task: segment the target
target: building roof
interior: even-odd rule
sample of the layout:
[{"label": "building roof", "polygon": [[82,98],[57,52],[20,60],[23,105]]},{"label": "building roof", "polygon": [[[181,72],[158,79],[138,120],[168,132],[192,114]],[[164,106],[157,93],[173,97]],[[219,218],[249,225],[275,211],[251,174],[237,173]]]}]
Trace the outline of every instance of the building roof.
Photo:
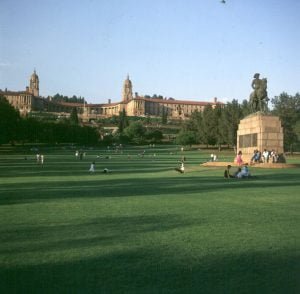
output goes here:
[{"label": "building roof", "polygon": [[6,91],[0,90],[0,94],[5,95],[16,95],[14,96],[26,94],[27,95],[33,95],[30,92],[26,91],[16,91],[4,90]]},{"label": "building roof", "polygon": [[225,105],[223,104],[225,103],[212,101],[213,102],[203,101],[191,101],[185,100],[165,99],[158,99],[150,98],[138,97],[125,102],[121,101],[122,102],[113,103],[87,104],[69,102],[65,102],[61,101],[62,102],[55,101],[51,101],[53,102],[64,106],[75,107],[85,107],[89,108],[94,107],[111,107],[116,106],[120,104],[126,104],[131,102],[132,101],[139,101],[137,100],[156,103],[171,104],[179,104],[183,105],[184,104],[191,105],[195,105],[202,106],[219,104],[220,105]]},{"label": "building roof", "polygon": [[[63,106],[72,107],[85,107],[89,108],[96,107],[112,107],[116,106],[120,104],[126,104],[131,102],[132,101],[145,101],[155,103],[171,104],[192,105],[197,106],[216,105],[214,104],[224,105],[224,103],[223,102],[215,101],[210,102],[206,101],[192,101],[186,100],[164,99],[147,98],[143,97],[136,97],[131,100],[124,102],[124,101],[113,103],[100,103],[94,104],[90,103],[88,104],[69,102],[48,100],[45,98],[39,97],[35,97],[38,98],[43,99],[50,103],[58,104]],[[29,92],[25,91],[6,91],[0,90],[0,94],[5,95],[10,95],[14,96],[23,95],[33,95]]]},{"label": "building roof", "polygon": [[205,106],[211,104],[211,105],[218,104],[222,105],[225,103],[220,102],[211,101],[213,102],[204,101],[192,101],[184,100],[166,99],[161,99],[147,98],[142,97],[138,98],[133,98],[135,99],[139,99],[144,100],[150,102],[154,102],[168,104],[183,104],[194,105]]},{"label": "building roof", "polygon": [[89,108],[94,107],[110,107],[115,106],[122,103],[112,103],[94,104],[89,104],[69,102],[59,101],[51,101],[51,102],[65,106],[74,107],[85,107]]}]

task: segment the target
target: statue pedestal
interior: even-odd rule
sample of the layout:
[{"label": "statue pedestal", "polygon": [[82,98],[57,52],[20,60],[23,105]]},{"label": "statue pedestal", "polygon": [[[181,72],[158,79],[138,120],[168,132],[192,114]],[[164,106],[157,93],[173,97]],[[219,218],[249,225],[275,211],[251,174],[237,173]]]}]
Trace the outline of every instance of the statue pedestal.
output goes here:
[{"label": "statue pedestal", "polygon": [[238,128],[237,135],[237,151],[242,151],[242,157],[244,162],[250,163],[251,158],[255,149],[257,149],[262,152],[266,148],[268,151],[275,150],[278,154],[283,153],[283,130],[280,119],[276,116],[271,116],[258,112],[248,116],[241,120]]}]

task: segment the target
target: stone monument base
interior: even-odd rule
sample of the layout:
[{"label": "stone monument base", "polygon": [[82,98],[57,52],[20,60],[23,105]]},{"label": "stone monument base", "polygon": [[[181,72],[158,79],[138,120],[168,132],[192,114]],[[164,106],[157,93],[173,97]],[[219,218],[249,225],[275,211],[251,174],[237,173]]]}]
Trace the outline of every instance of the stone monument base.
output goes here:
[{"label": "stone monument base", "polygon": [[248,116],[241,120],[238,128],[237,135],[237,151],[242,151],[242,158],[244,162],[250,163],[254,150],[258,150],[262,152],[265,148],[269,151],[274,150],[279,154],[283,153],[283,129],[279,117],[275,116],[268,115],[261,112],[257,112]]}]

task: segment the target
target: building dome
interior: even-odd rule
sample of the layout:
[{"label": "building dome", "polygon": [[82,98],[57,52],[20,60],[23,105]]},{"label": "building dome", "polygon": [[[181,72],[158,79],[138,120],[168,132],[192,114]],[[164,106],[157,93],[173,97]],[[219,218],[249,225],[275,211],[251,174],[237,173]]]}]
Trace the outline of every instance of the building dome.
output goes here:
[{"label": "building dome", "polygon": [[34,70],[33,74],[31,76],[31,80],[38,80],[39,78],[37,74],[36,75],[36,70]]},{"label": "building dome", "polygon": [[129,77],[129,75],[127,75],[127,77],[125,81],[124,80],[124,85],[128,86],[132,86],[132,83]]},{"label": "building dome", "polygon": [[36,70],[34,70],[34,71],[30,78],[30,82],[29,89],[30,93],[31,93],[35,96],[39,96],[39,78],[37,74],[36,75]]}]

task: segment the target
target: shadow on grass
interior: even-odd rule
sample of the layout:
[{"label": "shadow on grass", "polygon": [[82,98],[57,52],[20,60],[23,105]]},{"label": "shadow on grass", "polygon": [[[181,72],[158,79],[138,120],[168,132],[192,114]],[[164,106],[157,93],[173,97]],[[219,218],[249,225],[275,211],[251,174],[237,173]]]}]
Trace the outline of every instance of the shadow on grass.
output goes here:
[{"label": "shadow on grass", "polygon": [[94,198],[109,197],[143,196],[176,195],[176,196],[188,194],[203,194],[213,191],[223,191],[240,188],[245,190],[249,189],[252,191],[267,188],[273,189],[277,187],[300,187],[299,174],[271,174],[248,179],[232,179],[228,180],[221,178],[212,177],[202,175],[197,177],[185,174],[174,177],[160,178],[145,178],[137,179],[133,178],[119,179],[109,179],[110,175],[104,175],[94,180],[92,178],[75,181],[46,182],[41,181],[36,183],[25,183],[3,184],[0,188],[0,205],[25,203],[30,202],[37,202],[47,200],[73,198],[96,197]]},{"label": "shadow on grass", "polygon": [[[148,156],[144,158],[138,158],[136,157],[129,160],[125,154],[119,157],[112,157],[112,159],[96,159],[95,157],[87,159],[81,161],[68,158],[66,159],[62,157],[61,159],[57,158],[53,159],[45,160],[45,164],[42,166],[36,163],[36,160],[29,160],[25,161],[24,159],[16,160],[0,160],[0,177],[28,177],[37,176],[42,177],[55,176],[83,175],[87,173],[92,161],[96,161],[96,171],[101,172],[105,167],[118,173],[131,172],[140,172],[147,173],[170,170],[174,169],[179,164],[180,156],[168,157],[160,156],[156,157]],[[188,161],[188,164],[198,165],[205,160],[201,157],[197,157],[197,160]]]},{"label": "shadow on grass", "polygon": [[[80,162],[76,163],[58,164],[58,163],[51,165],[50,164],[42,166],[33,163],[27,166],[22,165],[18,165],[2,166],[0,169],[0,177],[30,177],[37,176],[41,177],[58,176],[78,176],[87,174],[90,167],[91,162],[87,161],[88,162]],[[148,173],[171,170],[178,165],[176,161],[164,162],[154,161],[144,162],[146,161],[136,162],[127,162],[123,163],[108,161],[102,162],[96,162],[96,174],[102,172],[104,168],[108,168],[116,173],[140,172],[144,173]]]},{"label": "shadow on grass", "polygon": [[220,255],[206,256],[202,258],[197,258],[193,261],[181,260],[158,247],[151,250],[144,250],[134,249],[127,251],[107,254],[97,257],[53,264],[49,263],[37,265],[31,265],[5,269],[0,270],[2,283],[0,287],[1,293],[203,293],[207,294],[212,293],[265,293],[299,293],[299,282],[298,278],[299,270],[295,256],[280,252],[276,255],[265,252],[244,254]]},{"label": "shadow on grass", "polygon": [[191,220],[183,219],[175,214],[170,214],[166,215],[149,215],[98,217],[88,222],[83,222],[79,223],[73,222],[68,224],[44,225],[36,225],[26,226],[18,225],[8,229],[4,228],[0,229],[1,241],[0,250],[0,254],[6,254],[13,255],[19,253],[29,252],[33,253],[46,252],[69,249],[90,247],[94,245],[103,246],[110,245],[121,240],[123,242],[134,238],[140,234],[151,232],[159,233],[174,229],[178,229],[193,225],[203,225],[206,221],[205,219]]}]

